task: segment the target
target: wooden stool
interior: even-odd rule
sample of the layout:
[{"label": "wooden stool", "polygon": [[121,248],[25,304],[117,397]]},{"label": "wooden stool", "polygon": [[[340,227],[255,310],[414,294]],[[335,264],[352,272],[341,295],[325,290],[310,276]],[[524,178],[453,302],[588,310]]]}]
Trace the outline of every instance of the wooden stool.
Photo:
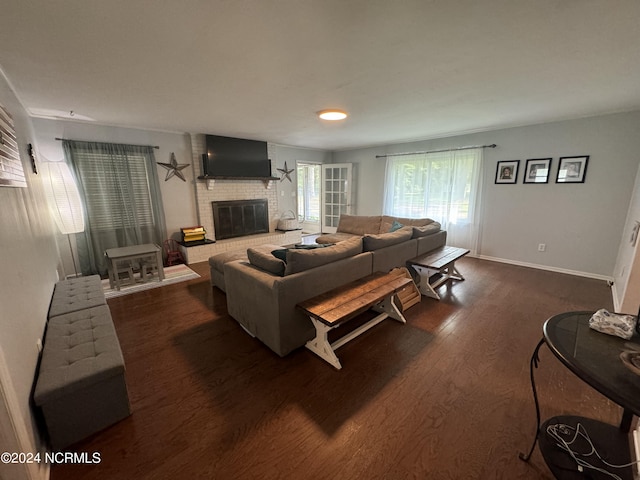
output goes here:
[{"label": "wooden stool", "polygon": [[[113,272],[114,278],[120,278],[120,285],[134,284],[136,283],[133,271],[133,267],[131,262],[121,263],[117,262],[115,267],[115,271]],[[120,277],[120,274],[125,274],[124,277]]]},{"label": "wooden stool", "polygon": [[[153,277],[154,275],[158,276],[158,266],[156,260],[146,259],[140,262],[140,274],[142,282],[145,282],[149,279],[146,277]],[[157,281],[160,281],[159,276]]]}]

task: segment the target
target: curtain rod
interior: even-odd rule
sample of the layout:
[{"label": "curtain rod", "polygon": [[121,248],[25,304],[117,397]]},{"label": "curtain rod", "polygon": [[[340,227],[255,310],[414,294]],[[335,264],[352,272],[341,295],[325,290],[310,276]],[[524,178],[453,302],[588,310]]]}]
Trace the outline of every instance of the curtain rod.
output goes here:
[{"label": "curtain rod", "polygon": [[376,158],[384,158],[390,156],[397,156],[408,155],[423,154],[444,152],[480,148],[495,148],[498,146],[495,144],[491,144],[489,145],[480,145],[451,148],[435,150],[425,151],[409,152],[397,153],[393,153],[382,155],[376,155]]},{"label": "curtain rod", "polygon": [[[77,140],[65,139],[56,137],[55,140],[60,141],[69,140],[67,141],[83,142],[92,143],[92,141],[81,140]],[[147,147],[157,149],[161,148],[159,146],[141,145],[125,144],[123,145],[127,145],[139,147]],[[98,143],[110,143],[108,142],[95,142]]]}]

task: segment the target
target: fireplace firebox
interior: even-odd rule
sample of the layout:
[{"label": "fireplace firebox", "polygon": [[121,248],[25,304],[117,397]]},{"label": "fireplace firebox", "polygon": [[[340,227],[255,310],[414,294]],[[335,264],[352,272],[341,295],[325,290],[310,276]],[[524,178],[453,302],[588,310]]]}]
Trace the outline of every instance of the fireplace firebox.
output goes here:
[{"label": "fireplace firebox", "polygon": [[216,240],[239,237],[243,236],[269,232],[268,199],[252,199],[248,200],[216,201],[212,202],[215,234]]}]

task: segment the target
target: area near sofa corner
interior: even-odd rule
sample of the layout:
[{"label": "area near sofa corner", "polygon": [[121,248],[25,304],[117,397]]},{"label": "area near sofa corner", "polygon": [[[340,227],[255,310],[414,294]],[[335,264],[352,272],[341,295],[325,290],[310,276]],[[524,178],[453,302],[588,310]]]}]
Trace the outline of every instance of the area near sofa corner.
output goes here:
[{"label": "area near sofa corner", "polygon": [[245,330],[280,356],[285,356],[314,338],[315,331],[311,321],[295,305],[315,296],[378,272],[387,272],[397,267],[404,267],[408,260],[432,251],[445,245],[447,235],[439,223],[427,218],[419,219],[398,218],[384,215],[376,216],[341,215],[336,234],[318,236],[316,242],[321,245],[333,244],[325,248],[305,249],[290,248],[286,253],[286,262],[275,257],[271,252],[282,247],[273,244],[212,256],[209,260],[212,285],[226,292],[228,312]]}]

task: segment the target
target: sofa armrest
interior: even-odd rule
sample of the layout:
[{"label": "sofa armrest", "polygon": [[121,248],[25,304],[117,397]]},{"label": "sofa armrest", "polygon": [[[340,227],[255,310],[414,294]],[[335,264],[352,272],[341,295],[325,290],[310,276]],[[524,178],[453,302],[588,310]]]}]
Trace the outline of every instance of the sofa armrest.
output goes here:
[{"label": "sofa armrest", "polygon": [[342,241],[348,240],[361,235],[350,234],[352,233],[339,232],[331,234],[324,234],[316,238],[316,243],[321,244],[333,244],[338,243]]},{"label": "sofa armrest", "polygon": [[399,243],[372,251],[373,257],[373,271],[387,272],[397,267],[404,267],[407,260],[414,258],[417,254],[417,239],[412,239]]},{"label": "sofa armrest", "polygon": [[380,230],[381,216],[363,216],[343,214],[340,217],[337,229],[337,233],[348,233],[361,236],[367,234],[377,234]]},{"label": "sofa armrest", "polygon": [[416,238],[418,243],[417,250],[417,256],[422,255],[438,248],[446,245],[447,231],[442,230],[437,233],[423,237]]}]

